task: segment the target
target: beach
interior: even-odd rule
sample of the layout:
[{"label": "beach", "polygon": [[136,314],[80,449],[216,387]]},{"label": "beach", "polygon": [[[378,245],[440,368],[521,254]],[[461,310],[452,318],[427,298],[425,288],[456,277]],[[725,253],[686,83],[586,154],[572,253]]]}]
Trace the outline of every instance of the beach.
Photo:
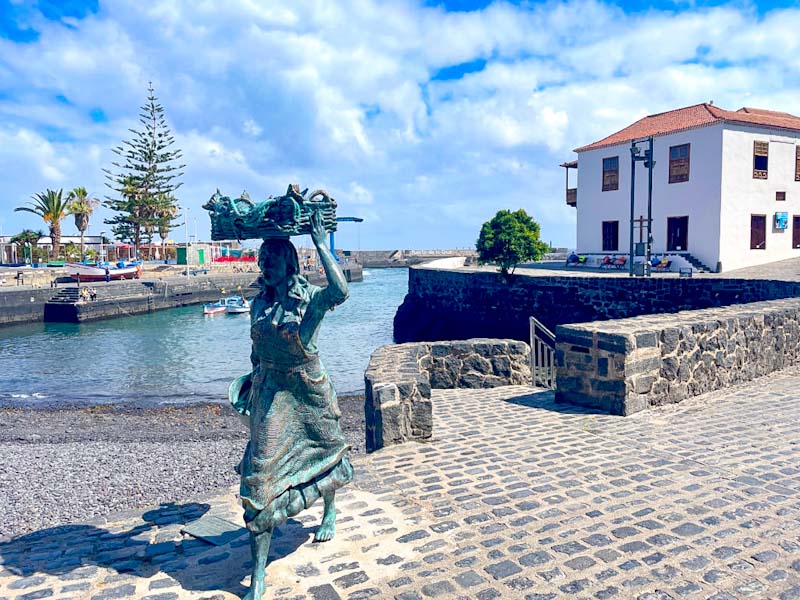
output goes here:
[{"label": "beach", "polygon": [[[239,462],[248,439],[248,429],[231,407],[219,404],[186,404],[178,406],[145,408],[130,405],[111,405],[33,409],[13,407],[0,410],[0,540],[59,525],[94,519],[110,513],[194,497],[236,484],[238,479],[233,467]],[[364,453],[364,396],[339,397],[342,429],[354,453]]]}]

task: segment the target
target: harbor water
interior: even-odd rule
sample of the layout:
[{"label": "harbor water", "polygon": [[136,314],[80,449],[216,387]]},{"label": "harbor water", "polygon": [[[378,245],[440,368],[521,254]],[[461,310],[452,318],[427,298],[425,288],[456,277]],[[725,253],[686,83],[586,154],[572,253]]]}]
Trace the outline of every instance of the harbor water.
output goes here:
[{"label": "harbor water", "polygon": [[[80,324],[42,323],[0,328],[0,405],[48,406],[86,404],[133,403],[146,406],[195,402],[226,402],[228,386],[232,379],[250,370],[249,314],[203,316],[201,306],[195,305],[148,314]],[[408,273],[406,269],[369,269],[364,271],[364,281],[350,284],[350,299],[325,317],[319,336],[320,355],[328,370],[339,395],[363,393],[363,375],[372,352],[379,346],[392,343],[392,319],[407,291]]]}]

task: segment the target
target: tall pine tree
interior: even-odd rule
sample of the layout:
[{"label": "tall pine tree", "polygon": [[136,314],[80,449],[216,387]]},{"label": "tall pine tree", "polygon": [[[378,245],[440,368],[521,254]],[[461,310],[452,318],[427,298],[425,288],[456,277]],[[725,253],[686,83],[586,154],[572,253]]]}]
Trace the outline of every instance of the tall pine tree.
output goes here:
[{"label": "tall pine tree", "polygon": [[138,251],[143,233],[149,233],[159,226],[163,211],[157,209],[167,197],[177,211],[177,201],[173,193],[183,184],[178,180],[185,165],[179,163],[183,153],[178,149],[169,149],[176,142],[166,122],[163,107],[155,96],[153,86],[149,83],[147,103],[140,108],[141,129],[129,129],[134,137],[111,150],[123,160],[112,162],[114,169],[104,169],[107,181],[106,185],[119,194],[119,198],[107,197],[104,206],[118,213],[104,222],[110,225],[115,238],[132,243]]}]

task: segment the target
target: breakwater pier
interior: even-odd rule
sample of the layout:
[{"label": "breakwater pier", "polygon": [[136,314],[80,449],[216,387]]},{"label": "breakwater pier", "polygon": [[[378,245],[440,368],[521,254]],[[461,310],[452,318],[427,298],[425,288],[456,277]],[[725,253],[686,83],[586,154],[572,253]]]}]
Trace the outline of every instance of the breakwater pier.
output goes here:
[{"label": "breakwater pier", "polygon": [[[78,284],[57,284],[45,287],[24,286],[6,286],[0,289],[0,326],[21,323],[42,321],[49,322],[79,322],[139,314],[194,304],[216,301],[221,295],[237,293],[252,298],[257,292],[256,283],[258,272],[195,272],[191,276],[178,275],[127,281],[95,282],[90,285],[96,292],[96,299],[92,301],[80,300]],[[362,277],[361,265],[344,265],[343,270],[348,281],[360,281]],[[303,274],[314,285],[325,285],[325,277],[315,272]]]}]

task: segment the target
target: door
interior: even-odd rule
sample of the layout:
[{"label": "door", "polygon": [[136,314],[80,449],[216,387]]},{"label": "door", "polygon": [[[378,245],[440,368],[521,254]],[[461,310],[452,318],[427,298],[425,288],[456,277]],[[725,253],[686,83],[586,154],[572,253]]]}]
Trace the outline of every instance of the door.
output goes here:
[{"label": "door", "polygon": [[796,249],[800,247],[800,216],[793,216],[792,235],[792,247]]},{"label": "door", "polygon": [[751,215],[751,234],[750,249],[766,249],[766,215]]},{"label": "door", "polygon": [[205,264],[204,255],[204,249],[198,249],[198,264],[201,265]]},{"label": "door", "polygon": [[667,220],[667,251],[686,251],[688,248],[688,216],[670,217]]},{"label": "door", "polygon": [[602,224],[602,248],[604,252],[609,251],[618,251],[619,227],[619,221],[604,221]]}]

